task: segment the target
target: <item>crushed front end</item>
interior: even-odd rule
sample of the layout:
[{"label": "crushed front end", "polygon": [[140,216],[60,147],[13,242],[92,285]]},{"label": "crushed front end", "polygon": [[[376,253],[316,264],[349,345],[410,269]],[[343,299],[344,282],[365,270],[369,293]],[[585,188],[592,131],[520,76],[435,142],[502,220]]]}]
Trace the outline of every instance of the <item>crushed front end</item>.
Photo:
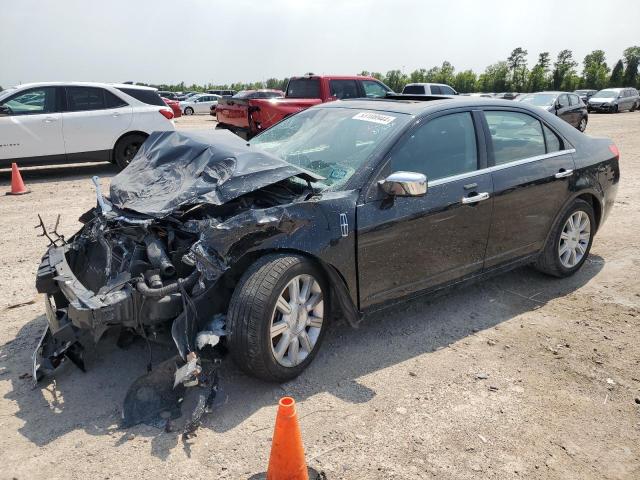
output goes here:
[{"label": "crushed front end", "polygon": [[[300,226],[303,220],[290,218],[287,205],[309,196],[308,180],[292,182],[290,177],[307,173],[264,154],[251,152],[241,139],[225,137],[214,147],[207,138],[170,132],[158,132],[149,137],[130,166],[111,180],[110,198],[103,198],[96,178],[97,206],[81,217],[82,229],[69,239],[47,233],[42,221],[40,226],[50,242],[37,273],[36,288],[44,294],[48,324],[33,355],[33,376],[36,381],[51,373],[66,359],[85,370],[84,354],[111,328],[118,328],[121,335],[174,342],[177,352],[175,359],[135,382],[125,401],[124,424],[144,422],[144,416],[166,408],[164,398],[176,400],[182,388],[203,386],[194,402],[194,417],[185,429],[194,428],[214,396],[217,388],[217,368],[224,348],[219,341],[225,334],[225,312],[233,288],[222,280],[225,274],[248,248],[271,235],[286,235]],[[146,403],[138,401],[155,389],[158,393]],[[157,387],[161,378],[172,394]]]}]

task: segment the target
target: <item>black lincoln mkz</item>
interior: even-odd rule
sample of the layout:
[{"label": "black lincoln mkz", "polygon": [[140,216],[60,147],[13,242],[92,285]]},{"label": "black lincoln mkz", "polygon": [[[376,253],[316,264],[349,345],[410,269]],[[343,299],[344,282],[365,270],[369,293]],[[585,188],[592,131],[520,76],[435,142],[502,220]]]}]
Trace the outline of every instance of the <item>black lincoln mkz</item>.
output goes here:
[{"label": "black lincoln mkz", "polygon": [[487,99],[433,98],[427,101],[392,99],[338,101],[314,107],[287,118],[247,143],[227,132],[184,133],[166,132],[151,135],[131,164],[112,180],[109,198],[98,197],[98,206],[83,216],[84,226],[70,241],[55,241],[45,255],[37,277],[38,290],[46,294],[49,326],[34,357],[36,378],[53,370],[65,356],[78,364],[89,345],[83,334],[96,341],[114,325],[140,336],[157,338],[167,333],[188,369],[175,379],[192,386],[205,347],[223,343],[241,369],[266,380],[285,381],[301,373],[317,354],[331,318],[340,317],[355,325],[368,310],[527,263],[557,278],[574,274],[586,261],[595,235],[614,204],[619,176],[618,150],[610,140],[588,137],[552,114],[522,103]]}]

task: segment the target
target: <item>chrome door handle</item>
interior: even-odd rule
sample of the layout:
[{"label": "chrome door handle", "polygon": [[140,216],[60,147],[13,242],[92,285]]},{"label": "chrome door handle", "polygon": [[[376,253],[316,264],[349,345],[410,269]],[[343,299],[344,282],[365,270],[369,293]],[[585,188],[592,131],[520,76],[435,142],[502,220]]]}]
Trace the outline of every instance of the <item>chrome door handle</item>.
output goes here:
[{"label": "chrome door handle", "polygon": [[465,204],[472,204],[480,202],[486,200],[490,198],[490,194],[488,192],[484,192],[473,196],[463,197],[462,199],[462,203]]},{"label": "chrome door handle", "polygon": [[555,178],[558,179],[568,177],[572,175],[573,173],[573,169],[565,170],[564,169],[555,174]]},{"label": "chrome door handle", "polygon": [[53,117],[48,117],[43,120],[44,123],[51,123],[57,121],[57,119]]}]

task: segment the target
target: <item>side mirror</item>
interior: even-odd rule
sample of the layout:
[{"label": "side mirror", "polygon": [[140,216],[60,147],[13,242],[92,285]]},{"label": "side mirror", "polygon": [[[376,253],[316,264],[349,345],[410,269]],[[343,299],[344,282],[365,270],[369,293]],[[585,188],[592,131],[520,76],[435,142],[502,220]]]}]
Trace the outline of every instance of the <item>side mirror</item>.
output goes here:
[{"label": "side mirror", "polygon": [[10,115],[13,113],[9,106],[0,106],[0,116],[5,116]]},{"label": "side mirror", "polygon": [[379,185],[382,190],[389,195],[394,196],[424,196],[427,192],[427,178],[424,174],[413,172],[398,171],[393,173],[383,180],[379,181]]}]

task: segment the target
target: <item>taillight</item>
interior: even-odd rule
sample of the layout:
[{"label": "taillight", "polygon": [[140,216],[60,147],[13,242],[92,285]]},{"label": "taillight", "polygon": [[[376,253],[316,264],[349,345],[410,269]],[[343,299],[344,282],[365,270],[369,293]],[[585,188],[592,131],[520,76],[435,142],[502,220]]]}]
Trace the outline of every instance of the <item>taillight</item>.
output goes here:
[{"label": "taillight", "polygon": [[610,144],[609,146],[609,150],[614,154],[616,158],[618,158],[620,157],[620,153],[618,147],[614,144]]},{"label": "taillight", "polygon": [[170,109],[164,109],[164,108],[159,110],[159,113],[163,115],[166,119],[170,120],[173,119],[174,115],[172,110]]}]

